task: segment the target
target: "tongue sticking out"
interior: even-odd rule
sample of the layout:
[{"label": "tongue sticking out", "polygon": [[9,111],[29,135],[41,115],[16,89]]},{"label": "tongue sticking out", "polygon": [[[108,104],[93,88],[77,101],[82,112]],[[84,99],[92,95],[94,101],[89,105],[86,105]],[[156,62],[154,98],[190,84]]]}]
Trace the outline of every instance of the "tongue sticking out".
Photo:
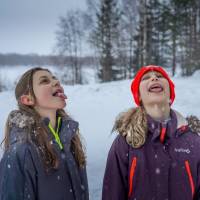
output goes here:
[{"label": "tongue sticking out", "polygon": [[63,93],[58,92],[58,94],[57,92],[55,96],[58,97],[65,99],[67,99],[67,96]]}]

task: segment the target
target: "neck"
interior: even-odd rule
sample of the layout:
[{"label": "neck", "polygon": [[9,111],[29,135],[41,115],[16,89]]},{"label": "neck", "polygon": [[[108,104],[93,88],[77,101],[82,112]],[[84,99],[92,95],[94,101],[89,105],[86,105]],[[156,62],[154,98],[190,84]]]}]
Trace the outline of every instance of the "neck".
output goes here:
[{"label": "neck", "polygon": [[50,119],[50,123],[53,128],[57,127],[56,126],[56,113],[48,117]]},{"label": "neck", "polygon": [[56,124],[56,110],[48,110],[36,109],[39,114],[42,118],[47,118],[45,117],[49,118],[51,126],[54,128],[55,128]]},{"label": "neck", "polygon": [[150,104],[152,105],[145,105],[145,109],[148,115],[150,115],[154,120],[163,121],[169,118],[170,114],[170,106],[167,104],[152,104],[154,105]]}]

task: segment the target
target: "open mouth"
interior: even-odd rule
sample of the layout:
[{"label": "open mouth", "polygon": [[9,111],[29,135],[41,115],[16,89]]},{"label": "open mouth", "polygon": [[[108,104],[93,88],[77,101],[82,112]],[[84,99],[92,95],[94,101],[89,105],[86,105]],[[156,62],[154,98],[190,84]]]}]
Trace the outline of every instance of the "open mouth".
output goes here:
[{"label": "open mouth", "polygon": [[150,92],[158,93],[163,91],[164,90],[162,86],[163,85],[158,84],[160,83],[156,83],[152,85],[151,85],[148,90]]},{"label": "open mouth", "polygon": [[52,96],[57,97],[59,97],[63,99],[67,99],[67,96],[65,95],[63,90],[62,89],[58,89],[54,92],[53,92]]}]

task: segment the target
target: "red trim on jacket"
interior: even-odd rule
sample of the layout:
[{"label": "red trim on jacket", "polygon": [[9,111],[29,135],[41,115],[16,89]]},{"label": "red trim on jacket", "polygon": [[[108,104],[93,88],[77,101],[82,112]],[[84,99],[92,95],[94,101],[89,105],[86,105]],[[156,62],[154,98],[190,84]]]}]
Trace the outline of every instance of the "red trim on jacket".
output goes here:
[{"label": "red trim on jacket", "polygon": [[129,181],[129,190],[128,197],[130,197],[133,191],[133,178],[135,173],[135,169],[137,164],[137,159],[135,156],[132,161],[130,172]]},{"label": "red trim on jacket", "polygon": [[161,129],[160,140],[162,144],[164,141],[165,136],[166,132],[166,127],[164,127]]},{"label": "red trim on jacket", "polygon": [[184,132],[188,129],[188,125],[184,125],[178,128],[178,130],[182,133]]},{"label": "red trim on jacket", "polygon": [[195,186],[194,188],[194,183],[191,171],[190,167],[189,162],[187,159],[185,162],[185,166],[188,176],[191,188],[192,193],[192,197],[194,196],[194,192],[195,188],[194,190]]}]

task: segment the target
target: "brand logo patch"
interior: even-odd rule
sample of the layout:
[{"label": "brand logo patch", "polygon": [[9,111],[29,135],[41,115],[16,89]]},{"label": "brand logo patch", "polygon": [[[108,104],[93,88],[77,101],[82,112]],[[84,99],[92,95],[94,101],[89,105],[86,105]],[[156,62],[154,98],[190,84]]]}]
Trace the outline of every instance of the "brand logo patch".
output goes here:
[{"label": "brand logo patch", "polygon": [[190,154],[190,149],[179,148],[175,148],[174,150],[175,152],[184,153]]}]

